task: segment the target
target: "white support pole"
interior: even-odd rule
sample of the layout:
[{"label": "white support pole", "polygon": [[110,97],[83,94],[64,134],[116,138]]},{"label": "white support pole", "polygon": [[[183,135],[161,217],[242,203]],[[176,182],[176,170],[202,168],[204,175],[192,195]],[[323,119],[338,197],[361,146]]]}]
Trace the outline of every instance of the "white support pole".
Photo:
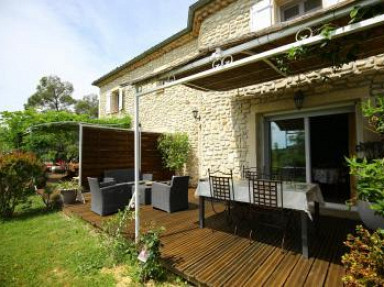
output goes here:
[{"label": "white support pole", "polygon": [[139,119],[139,91],[137,87],[135,87],[134,106],[135,113],[134,126],[134,156],[135,154],[134,160],[135,170],[134,168],[135,176],[134,192],[135,200],[135,242],[138,243],[140,238],[140,217],[139,210],[140,212],[139,193],[139,188],[140,158],[139,160],[140,154],[140,150]]},{"label": "white support pole", "polygon": [[79,165],[78,176],[79,178],[78,183],[80,188],[82,185],[82,171],[83,153],[83,126],[80,122],[79,127],[79,144],[78,148],[79,158]]}]

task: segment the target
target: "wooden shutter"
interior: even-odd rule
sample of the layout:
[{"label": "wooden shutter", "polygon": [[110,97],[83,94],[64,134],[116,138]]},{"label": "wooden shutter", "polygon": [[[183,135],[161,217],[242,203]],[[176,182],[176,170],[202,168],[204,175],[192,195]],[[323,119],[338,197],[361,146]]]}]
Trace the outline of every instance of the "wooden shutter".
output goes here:
[{"label": "wooden shutter", "polygon": [[253,32],[264,29],[271,26],[272,24],[272,7],[271,0],[262,0],[252,6],[250,13],[251,13],[250,22],[251,27],[251,31]]},{"label": "wooden shutter", "polygon": [[338,3],[342,1],[339,0],[323,0],[324,7],[327,7],[338,4]]},{"label": "wooden shutter", "polygon": [[111,113],[111,92],[108,92],[106,96],[106,113],[109,114]]},{"label": "wooden shutter", "polygon": [[122,111],[123,109],[123,89],[121,88],[120,87],[119,92],[118,103],[119,111]]}]

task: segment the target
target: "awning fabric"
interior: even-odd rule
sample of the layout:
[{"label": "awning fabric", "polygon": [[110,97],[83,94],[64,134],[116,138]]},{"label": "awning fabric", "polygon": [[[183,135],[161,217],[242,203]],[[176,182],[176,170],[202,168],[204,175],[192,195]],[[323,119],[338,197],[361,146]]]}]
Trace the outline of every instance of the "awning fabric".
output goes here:
[{"label": "awning fabric", "polygon": [[[235,89],[279,79],[285,76],[263,61],[257,61],[238,67],[195,80],[189,81],[183,84],[189,87],[206,91],[227,91]],[[359,31],[330,41],[333,51],[339,50],[338,54],[341,57],[346,57],[353,47],[354,51],[353,55],[357,58],[352,60],[357,60],[384,53],[384,22],[379,25],[367,30]],[[292,76],[332,66],[334,66],[332,59],[318,53],[313,53],[294,61],[289,61],[289,71],[286,76]],[[245,59],[251,55],[263,52],[295,41],[292,36],[281,40],[277,43],[269,44],[254,50],[250,50],[232,56],[234,61]],[[212,69],[212,63],[195,69],[187,70],[189,71],[179,75],[176,78],[182,78]],[[271,56],[268,60],[277,66],[275,58]],[[327,55],[330,56],[335,53]]]}]

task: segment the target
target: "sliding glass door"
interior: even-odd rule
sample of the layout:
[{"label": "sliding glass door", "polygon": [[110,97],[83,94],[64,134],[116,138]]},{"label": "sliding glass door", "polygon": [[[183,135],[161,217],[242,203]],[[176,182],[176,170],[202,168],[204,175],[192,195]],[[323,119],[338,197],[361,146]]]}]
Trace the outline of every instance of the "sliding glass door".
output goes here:
[{"label": "sliding glass door", "polygon": [[305,126],[303,117],[296,119],[290,119],[270,121],[268,123],[268,128],[270,132],[270,144],[269,149],[270,163],[268,169],[274,174],[278,174],[284,178],[297,181],[306,181],[306,161],[305,138]]},{"label": "sliding glass door", "polygon": [[345,157],[350,155],[354,147],[350,144],[356,142],[351,136],[355,127],[351,125],[351,120],[354,116],[352,107],[348,107],[339,109],[324,111],[315,111],[308,113],[297,113],[293,115],[266,117],[264,123],[264,173],[268,175],[276,175],[286,181],[290,181],[313,182],[319,184],[323,192],[324,199],[329,202],[341,203],[350,198],[350,181],[347,167],[345,163]]}]

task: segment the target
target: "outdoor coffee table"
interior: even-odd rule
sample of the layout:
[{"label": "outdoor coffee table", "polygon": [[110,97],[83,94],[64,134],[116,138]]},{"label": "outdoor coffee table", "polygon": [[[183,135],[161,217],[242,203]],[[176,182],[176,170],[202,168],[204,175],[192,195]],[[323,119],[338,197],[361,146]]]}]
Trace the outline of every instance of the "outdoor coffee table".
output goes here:
[{"label": "outdoor coffee table", "polygon": [[[278,192],[278,200],[280,207],[283,200],[282,208],[295,210],[300,212],[301,222],[301,233],[302,253],[307,259],[309,255],[308,246],[308,219],[314,222],[316,227],[318,225],[319,215],[319,205],[324,204],[324,200],[320,188],[318,184],[311,183],[291,182],[283,182],[283,199]],[[210,187],[208,179],[204,180],[200,180],[196,191],[196,195],[199,196],[199,224],[200,228],[204,228],[205,224],[205,199],[211,198]],[[246,203],[252,203],[249,196],[249,180],[234,180],[233,187],[233,197],[231,200],[235,202]],[[313,218],[309,208],[309,203],[314,201],[315,211],[315,216]]]},{"label": "outdoor coffee table", "polygon": [[[140,181],[139,184],[139,199],[140,205],[147,205],[151,204],[152,200],[151,201],[152,193],[152,181]],[[132,195],[134,192],[134,182],[131,183],[133,183],[132,188]]]},{"label": "outdoor coffee table", "polygon": [[148,185],[150,184],[144,183],[146,184],[141,184],[139,185],[140,193],[140,199],[139,197],[140,204],[144,205],[148,205],[151,204],[152,200],[151,201],[152,194],[151,189],[152,191],[152,184]]}]

